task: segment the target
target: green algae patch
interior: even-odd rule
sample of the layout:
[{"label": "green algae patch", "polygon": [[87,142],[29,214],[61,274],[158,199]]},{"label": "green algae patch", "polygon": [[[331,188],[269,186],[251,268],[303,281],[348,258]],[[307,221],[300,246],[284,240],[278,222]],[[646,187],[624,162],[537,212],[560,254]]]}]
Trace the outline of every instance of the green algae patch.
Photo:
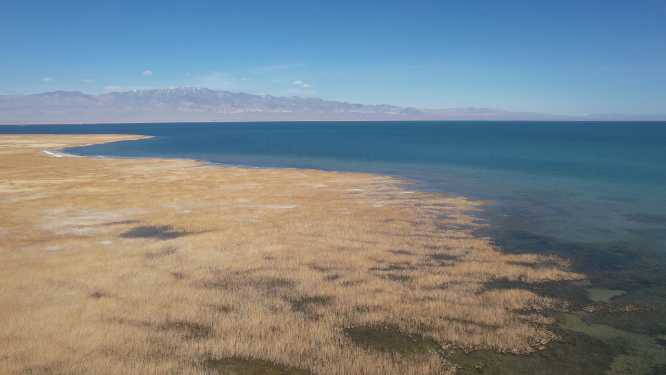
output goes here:
[{"label": "green algae patch", "polygon": [[588,325],[606,325],[621,330],[650,335],[654,337],[658,340],[666,340],[666,311],[661,309],[646,309],[626,310],[618,309],[609,311],[601,309],[589,314],[579,316],[583,322]]},{"label": "green algae patch", "polygon": [[639,214],[626,214],[622,215],[627,221],[633,221],[643,223],[653,224],[666,225],[666,216],[661,215]]},{"label": "green algae patch", "polygon": [[204,362],[204,367],[215,374],[234,375],[307,375],[311,372],[301,369],[278,364],[268,361],[259,359],[232,357],[219,359],[210,359]]},{"label": "green algae patch", "polygon": [[483,350],[455,353],[447,358],[459,366],[456,375],[476,375],[480,374],[501,375],[602,375],[608,370],[614,354],[612,348],[601,341],[585,334],[571,331],[563,331],[563,340],[551,342],[546,345],[546,349],[526,355],[519,355]]},{"label": "green algae patch", "polygon": [[637,333],[614,328],[606,325],[594,324],[585,324],[581,318],[587,315],[583,312],[565,314],[561,324],[561,328],[586,334],[597,339],[614,348],[618,355],[614,356],[610,368],[605,374],[611,375],[620,374],[649,374],[656,368],[666,365],[666,351],[657,338],[646,334]]},{"label": "green algae patch", "polygon": [[433,340],[425,339],[417,335],[408,335],[401,332],[396,326],[390,325],[383,326],[381,325],[374,325],[370,326],[362,326],[344,329],[344,333],[355,343],[359,345],[381,351],[408,354],[413,354],[422,353],[428,351],[436,351],[441,350],[440,346]]},{"label": "green algae patch", "polygon": [[623,290],[616,290],[600,288],[591,288],[587,290],[589,299],[594,302],[609,302],[614,297],[621,296],[627,293]]}]

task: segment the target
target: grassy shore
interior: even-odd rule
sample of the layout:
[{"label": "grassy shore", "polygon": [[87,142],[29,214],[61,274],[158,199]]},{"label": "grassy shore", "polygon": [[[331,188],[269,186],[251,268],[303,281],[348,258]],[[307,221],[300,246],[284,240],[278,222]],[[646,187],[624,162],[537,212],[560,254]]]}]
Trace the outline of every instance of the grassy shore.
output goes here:
[{"label": "grassy shore", "polygon": [[10,374],[230,374],[234,373],[313,374],[446,374],[455,372],[455,365],[446,357],[453,349],[486,349],[523,354],[538,350],[559,336],[549,330],[544,310],[564,307],[567,302],[546,298],[522,289],[485,289],[486,283],[502,280],[532,283],[583,278],[566,270],[566,261],[534,255],[508,255],[491,245],[489,239],[473,237],[470,232],[480,225],[470,214],[479,204],[466,199],[405,190],[395,184],[405,182],[386,176],[288,169],[280,170],[216,167],[189,160],[79,158],[50,158],[42,152],[61,147],[142,138],[120,135],[1,135],[0,140],[0,307],[0,371]]}]

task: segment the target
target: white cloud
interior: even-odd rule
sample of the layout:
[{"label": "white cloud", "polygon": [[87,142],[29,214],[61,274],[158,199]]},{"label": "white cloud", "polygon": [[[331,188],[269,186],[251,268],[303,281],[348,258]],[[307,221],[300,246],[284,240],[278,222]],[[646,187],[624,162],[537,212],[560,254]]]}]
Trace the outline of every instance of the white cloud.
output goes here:
[{"label": "white cloud", "polygon": [[48,77],[44,77],[43,79],[42,77],[42,81],[48,82],[52,81],[52,78]]},{"label": "white cloud", "polygon": [[153,75],[153,72],[151,71],[144,71],[142,74],[142,75],[147,76]]},{"label": "white cloud", "polygon": [[246,78],[241,78],[242,81],[249,81],[252,79]]},{"label": "white cloud", "polygon": [[306,94],[316,93],[312,90],[305,90],[293,89],[289,89],[285,92],[290,93],[308,93]]},{"label": "white cloud", "polygon": [[189,71],[188,73],[185,73],[185,76],[190,76],[190,75]]},{"label": "white cloud", "polygon": [[314,84],[309,84],[304,82],[300,80],[297,80],[292,83],[295,85],[299,85],[303,88],[309,88],[314,87]]},{"label": "white cloud", "polygon": [[83,79],[82,82],[97,82],[91,79]]},{"label": "white cloud", "polygon": [[275,84],[278,83],[280,83],[280,81],[273,79],[271,82]]},{"label": "white cloud", "polygon": [[107,86],[102,90],[109,92],[119,91],[122,88],[119,86]]}]

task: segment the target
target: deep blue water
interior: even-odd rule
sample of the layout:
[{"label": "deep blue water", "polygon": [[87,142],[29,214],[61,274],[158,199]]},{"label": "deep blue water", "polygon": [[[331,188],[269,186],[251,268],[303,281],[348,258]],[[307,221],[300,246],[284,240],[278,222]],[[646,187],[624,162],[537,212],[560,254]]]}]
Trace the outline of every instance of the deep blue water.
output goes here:
[{"label": "deep blue water", "polygon": [[464,195],[477,199],[488,199],[517,216],[529,217],[524,228],[537,233],[575,241],[597,241],[624,236],[630,230],[662,228],[659,224],[628,220],[625,215],[666,215],[666,122],[296,122],[274,123],[196,123],[12,126],[0,128],[1,132],[114,133],[153,135],[153,139],[75,148],[73,152],[84,155],[104,155],[130,157],[160,157],[193,158],[228,165],[309,168],[328,170],[364,172],[394,175],[421,182],[420,189]]},{"label": "deep blue water", "polygon": [[[281,168],[306,168],[388,174],[420,182],[407,188],[449,193],[492,201],[479,216],[491,225],[477,234],[490,237],[507,252],[537,252],[559,255],[572,260],[573,268],[590,276],[590,284],[538,290],[548,295],[569,300],[577,310],[592,301],[586,295],[596,289],[623,290],[625,294],[606,302],[619,305],[633,304],[651,312],[647,315],[587,314],[584,323],[606,326],[647,337],[653,345],[650,359],[640,357],[645,348],[626,349],[643,341],[619,345],[619,339],[608,336],[593,336],[575,349],[584,363],[588,351],[608,352],[620,359],[622,353],[634,351],[639,361],[653,361],[656,371],[666,371],[666,348],[660,353],[658,347],[666,344],[666,122],[402,122],[290,122],[268,123],[196,123],[2,126],[0,133],[104,133],[153,135],[151,139],[72,148],[66,151],[84,155],[191,158],[227,165]],[[582,330],[570,337],[580,337]]]}]

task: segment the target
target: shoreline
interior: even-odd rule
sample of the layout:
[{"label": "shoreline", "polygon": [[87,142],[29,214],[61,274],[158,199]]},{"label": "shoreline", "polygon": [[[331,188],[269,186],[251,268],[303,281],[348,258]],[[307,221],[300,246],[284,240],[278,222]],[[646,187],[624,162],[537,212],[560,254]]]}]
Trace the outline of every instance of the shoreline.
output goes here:
[{"label": "shoreline", "polygon": [[[277,166],[261,166],[246,164],[230,164],[211,161],[204,159],[178,157],[156,156],[128,156],[106,155],[84,155],[61,151],[66,149],[89,146],[93,146],[95,144],[85,144],[87,145],[68,146],[57,149],[44,151],[47,156],[54,157],[60,157],[120,159],[138,160],[145,159],[186,160],[205,164],[205,166],[229,168],[259,169],[272,170],[300,170],[302,171],[313,170],[330,173],[370,175],[395,179],[397,185],[423,185],[424,181],[406,177],[377,172],[356,171],[348,170],[326,169],[293,167],[287,166],[283,167]],[[424,189],[419,189],[418,191],[429,194],[433,194],[461,198],[474,202],[474,206],[478,206],[490,204],[495,201],[491,199],[482,199],[472,198],[468,195],[463,195],[451,192],[431,191]],[[147,139],[155,136],[145,136],[141,139]]]},{"label": "shoreline", "polygon": [[[74,153],[63,152],[62,150],[73,148],[89,146],[93,146],[95,144],[85,144],[87,145],[67,146],[53,151],[60,151],[61,154],[73,157],[119,159],[139,160],[144,159],[185,160],[197,162],[213,167],[255,169],[278,170],[313,170],[330,173],[351,174],[360,174],[391,178],[396,180],[396,186],[407,189],[407,188],[398,185],[420,185],[418,191],[425,193],[464,199],[470,202],[474,202],[473,206],[483,206],[497,203],[496,199],[484,197],[473,197],[469,195],[451,191],[443,191],[431,186],[431,189],[424,187],[431,184],[431,182],[415,178],[402,176],[398,174],[390,174],[386,173],[348,170],[334,169],[307,168],[287,166],[262,166],[246,164],[233,164],[221,163],[203,159],[180,157],[154,156],[130,156],[108,155],[82,155]],[[155,137],[153,136],[141,135],[147,139]],[[486,220],[488,219],[479,217],[479,219]]]},{"label": "shoreline", "polygon": [[[8,368],[18,372],[36,368],[67,372],[76,369],[89,373],[122,373],[129,366],[142,373],[160,373],[169,369],[196,374],[237,364],[233,358],[246,358],[252,366],[283,367],[317,374],[340,373],[452,373],[454,366],[447,356],[457,350],[483,349],[516,354],[534,353],[559,338],[545,312],[562,308],[564,302],[519,289],[490,289],[485,286],[493,280],[512,280],[532,284],[585,278],[567,270],[566,260],[529,254],[504,254],[486,239],[473,237],[470,230],[481,226],[465,211],[478,210],[478,201],[403,189],[397,177],[312,170],[223,167],[186,159],[47,157],[42,152],[91,143],[138,139],[128,135],[3,135],[0,144],[7,180],[0,183],[1,206],[7,214],[0,221],[4,240],[0,257],[5,266],[0,273],[7,286],[0,296],[5,309],[0,315],[6,323],[0,350],[7,354]],[[529,319],[518,311],[532,311]],[[71,327],[71,334],[59,327]]]}]

